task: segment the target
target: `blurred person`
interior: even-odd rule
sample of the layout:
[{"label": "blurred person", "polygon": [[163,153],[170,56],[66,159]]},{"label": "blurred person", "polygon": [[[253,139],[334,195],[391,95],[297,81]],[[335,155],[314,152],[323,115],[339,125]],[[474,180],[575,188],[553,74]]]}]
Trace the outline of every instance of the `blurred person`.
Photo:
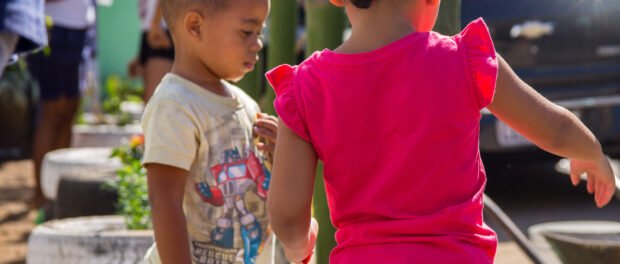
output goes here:
[{"label": "blurred person", "polygon": [[174,49],[170,35],[162,15],[162,11],[159,4],[159,0],[139,0],[139,11],[141,22],[142,32],[140,48],[138,57],[131,60],[128,66],[129,75],[133,78],[140,76],[143,80],[144,92],[143,99],[146,104],[153,94],[155,89],[165,74],[171,70],[174,57]]},{"label": "blurred person", "polygon": [[11,55],[34,51],[47,45],[47,40],[45,24],[45,17],[43,12],[44,0],[4,0],[0,2],[0,75],[1,77],[5,67],[10,61]]},{"label": "blurred person", "polygon": [[53,25],[49,31],[49,41],[50,53],[39,53],[29,56],[27,60],[29,69],[40,88],[40,98],[39,111],[36,123],[32,153],[35,167],[35,193],[31,202],[31,208],[37,208],[42,206],[47,202],[41,190],[41,164],[46,153],[55,149],[66,148],[70,146],[73,122],[79,106],[81,90],[85,85],[86,73],[85,66],[91,55],[91,48],[94,41],[95,5],[93,0],[47,0],[45,6],[45,12],[52,20]]}]

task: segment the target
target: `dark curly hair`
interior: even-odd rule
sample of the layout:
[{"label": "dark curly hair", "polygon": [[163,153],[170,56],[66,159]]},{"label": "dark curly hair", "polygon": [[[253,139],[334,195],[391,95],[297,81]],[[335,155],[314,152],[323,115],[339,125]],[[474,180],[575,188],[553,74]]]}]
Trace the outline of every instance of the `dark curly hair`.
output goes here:
[{"label": "dark curly hair", "polygon": [[366,9],[370,7],[370,6],[373,1],[374,0],[349,0],[358,8]]}]

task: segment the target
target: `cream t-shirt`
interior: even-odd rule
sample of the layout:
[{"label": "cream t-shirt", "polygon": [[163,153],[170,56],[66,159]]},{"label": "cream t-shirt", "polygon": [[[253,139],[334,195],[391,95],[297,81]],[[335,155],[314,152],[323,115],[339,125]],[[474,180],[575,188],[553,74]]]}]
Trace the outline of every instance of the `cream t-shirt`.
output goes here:
[{"label": "cream t-shirt", "polygon": [[257,149],[254,143],[252,130],[259,108],[255,101],[237,87],[226,83],[234,98],[219,96],[177,75],[169,73],[162,80],[146,108],[141,121],[145,138],[145,151],[142,163],[157,163],[180,168],[188,171],[183,204],[187,225],[193,262],[202,264],[229,263],[271,263],[272,254],[269,241],[272,237],[268,224],[266,209],[266,200],[270,177],[267,160],[264,154]]}]

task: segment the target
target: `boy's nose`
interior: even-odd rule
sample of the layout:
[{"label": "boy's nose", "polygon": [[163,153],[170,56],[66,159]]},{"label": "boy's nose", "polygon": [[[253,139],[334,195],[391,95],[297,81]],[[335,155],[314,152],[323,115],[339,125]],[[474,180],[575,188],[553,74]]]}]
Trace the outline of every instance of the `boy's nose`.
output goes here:
[{"label": "boy's nose", "polygon": [[263,43],[261,39],[259,38],[257,38],[257,40],[251,47],[253,52],[254,51],[258,51],[262,49],[263,47]]}]

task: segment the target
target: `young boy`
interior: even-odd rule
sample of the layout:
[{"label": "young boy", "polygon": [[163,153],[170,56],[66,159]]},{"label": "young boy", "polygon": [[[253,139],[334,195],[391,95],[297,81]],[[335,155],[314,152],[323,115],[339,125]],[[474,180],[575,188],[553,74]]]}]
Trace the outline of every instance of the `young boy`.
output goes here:
[{"label": "young boy", "polygon": [[[258,59],[258,52],[262,47],[260,33],[269,11],[269,0],[161,0],[162,9],[175,46],[175,58],[171,72],[164,77],[146,108],[142,121],[146,147],[143,163],[147,171],[148,186],[156,245],[151,248],[145,257],[146,263],[270,263],[270,250],[263,248],[271,238],[266,212],[266,201],[270,175],[270,161],[267,157],[273,152],[277,128],[277,118],[260,114],[256,102],[238,88],[224,80],[236,81],[253,68]],[[266,138],[266,143],[254,143],[255,136]]]}]

